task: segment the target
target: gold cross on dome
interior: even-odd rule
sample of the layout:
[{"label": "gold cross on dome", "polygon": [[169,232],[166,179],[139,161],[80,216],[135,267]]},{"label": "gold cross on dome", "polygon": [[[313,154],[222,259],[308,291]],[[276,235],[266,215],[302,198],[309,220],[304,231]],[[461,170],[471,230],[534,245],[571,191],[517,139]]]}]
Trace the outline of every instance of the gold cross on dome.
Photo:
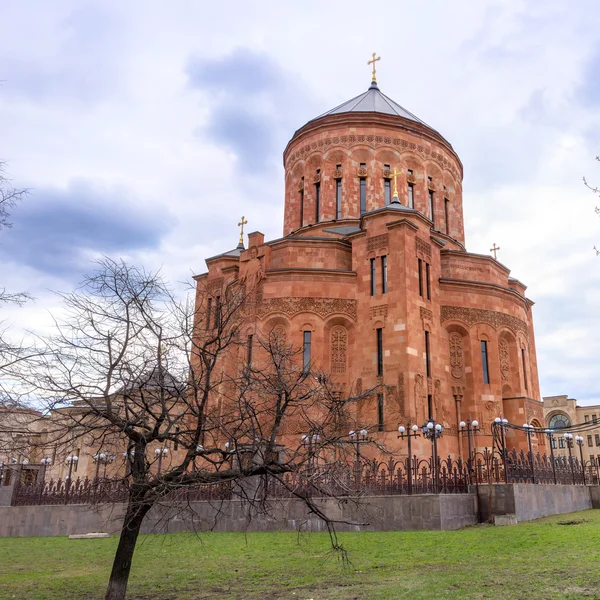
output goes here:
[{"label": "gold cross on dome", "polygon": [[238,224],[239,227],[241,227],[239,243],[243,245],[243,241],[244,227],[248,222],[245,218],[246,217],[242,216],[241,220]]},{"label": "gold cross on dome", "polygon": [[382,60],[381,59],[381,57],[376,57],[375,51],[372,55],[372,59],[367,63],[368,65],[372,64],[372,82],[376,82],[376,61]]},{"label": "gold cross on dome", "polygon": [[497,251],[501,249],[500,248],[499,246],[498,248],[494,242],[492,249],[491,247],[490,252],[493,252],[494,254],[494,259],[497,260]]},{"label": "gold cross on dome", "polygon": [[401,175],[401,171],[397,171],[395,167],[394,170],[392,174],[394,181],[394,189],[393,196],[394,198],[398,198],[397,179],[397,175]]}]

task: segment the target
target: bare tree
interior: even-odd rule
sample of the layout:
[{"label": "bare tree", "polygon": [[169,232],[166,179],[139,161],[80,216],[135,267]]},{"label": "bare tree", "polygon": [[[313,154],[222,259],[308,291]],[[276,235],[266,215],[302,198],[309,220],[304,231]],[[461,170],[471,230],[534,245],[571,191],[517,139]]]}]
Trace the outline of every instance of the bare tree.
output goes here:
[{"label": "bare tree", "polygon": [[242,328],[253,323],[252,311],[247,308],[245,289],[235,281],[211,295],[207,292],[179,302],[159,274],[149,273],[121,262],[104,259],[76,292],[63,295],[67,315],[56,323],[56,332],[22,376],[35,396],[44,399],[44,413],[53,415],[46,427],[44,443],[68,451],[79,438],[87,444],[120,444],[126,459],[127,506],[106,595],[107,600],[124,599],[136,543],[145,516],[159,501],[174,502],[181,490],[212,486],[233,485],[241,498],[264,510],[268,505],[269,490],[274,484],[292,497],[302,498],[328,525],[335,545],[333,522],[312,499],[314,492],[335,497],[338,489],[316,474],[315,463],[320,460],[321,468],[332,466],[347,447],[340,443],[340,428],[346,427],[353,399],[344,398],[329,377],[302,363],[300,353],[275,331],[254,335],[254,341],[242,338]]}]

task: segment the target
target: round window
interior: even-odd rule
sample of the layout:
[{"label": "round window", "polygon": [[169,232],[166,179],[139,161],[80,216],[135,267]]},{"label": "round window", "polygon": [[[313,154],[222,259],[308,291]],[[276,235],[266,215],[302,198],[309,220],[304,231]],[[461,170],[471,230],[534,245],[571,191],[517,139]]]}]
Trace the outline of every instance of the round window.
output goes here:
[{"label": "round window", "polygon": [[549,427],[552,429],[558,429],[568,427],[570,424],[569,418],[562,414],[557,414],[552,416],[549,423]]}]

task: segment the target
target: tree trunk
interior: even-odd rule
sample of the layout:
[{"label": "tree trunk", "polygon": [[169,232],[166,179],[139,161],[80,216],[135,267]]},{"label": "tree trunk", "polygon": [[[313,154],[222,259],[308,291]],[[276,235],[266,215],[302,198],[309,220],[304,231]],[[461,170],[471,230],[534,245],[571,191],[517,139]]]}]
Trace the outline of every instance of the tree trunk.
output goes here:
[{"label": "tree trunk", "polygon": [[148,511],[152,505],[151,503],[138,503],[130,496],[118,546],[115,556],[107,590],[105,600],[125,600],[128,582],[134,551],[143,520]]}]

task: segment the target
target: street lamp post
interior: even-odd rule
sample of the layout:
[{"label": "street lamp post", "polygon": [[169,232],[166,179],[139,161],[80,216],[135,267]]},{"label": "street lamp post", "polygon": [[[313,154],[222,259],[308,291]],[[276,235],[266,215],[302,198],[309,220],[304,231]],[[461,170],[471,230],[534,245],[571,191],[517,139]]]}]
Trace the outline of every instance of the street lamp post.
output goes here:
[{"label": "street lamp post", "polygon": [[556,469],[555,459],[553,449],[554,451],[554,429],[545,429],[545,433],[548,437],[548,441],[550,449],[551,460],[553,473],[553,480],[555,485],[557,484]]},{"label": "street lamp post", "polygon": [[107,465],[112,463],[114,459],[114,455],[111,454],[107,451],[100,451],[92,456],[95,463],[96,463],[95,480],[97,483],[99,476],[99,469],[101,464],[104,464],[104,469],[103,478],[106,479],[106,473]]},{"label": "street lamp post", "polygon": [[155,456],[157,457],[158,461],[158,468],[157,472],[159,476],[160,475],[162,463],[162,459],[168,455],[168,448],[164,447],[166,448],[159,448],[155,449]]},{"label": "street lamp post", "polygon": [[[472,478],[472,472],[475,472],[474,465],[474,456],[473,447],[475,440],[475,436],[480,430],[479,424],[477,420],[469,420],[459,422],[459,434],[466,435],[468,442],[468,457],[467,464],[469,473]],[[476,481],[478,481],[478,475],[476,472],[475,475]]]},{"label": "street lamp post", "polygon": [[573,438],[573,434],[566,432],[563,437],[566,441],[567,446],[569,455],[569,461],[572,478],[572,483],[575,484],[575,479],[573,466],[572,447]]},{"label": "street lamp post", "polygon": [[402,424],[398,428],[399,435],[397,437],[401,439],[407,438],[408,446],[407,474],[408,476],[408,495],[412,495],[412,457],[411,438],[415,438],[420,437],[418,425],[410,425],[410,423],[405,428]]},{"label": "street lamp post", "polygon": [[355,445],[355,476],[357,485],[360,483],[362,470],[361,459],[361,452],[360,448],[362,444],[369,443],[368,432],[365,428],[358,431],[352,430],[349,432],[350,442]]},{"label": "street lamp post", "polygon": [[308,470],[310,475],[314,466],[314,461],[316,453],[315,447],[317,446],[320,439],[320,434],[307,433],[301,437],[301,441],[307,451],[308,457]]},{"label": "street lamp post", "polygon": [[499,427],[501,436],[501,440],[502,456],[504,473],[505,483],[508,483],[508,470],[506,445],[505,434],[505,429],[508,424],[508,420],[505,418],[498,417],[494,419],[494,423]]},{"label": "street lamp post", "polygon": [[71,478],[73,466],[77,464],[79,458],[77,455],[70,455],[66,457],[66,462],[69,467],[69,473],[67,479],[65,490],[65,504],[67,504],[71,485]]},{"label": "street lamp post", "polygon": [[423,436],[432,442],[432,462],[434,485],[434,493],[436,493],[438,489],[438,481],[437,448],[437,439],[443,435],[443,425],[435,422],[435,420],[430,418],[427,422],[422,425],[421,430]]},{"label": "street lamp post", "polygon": [[583,485],[586,485],[585,470],[585,466],[583,458],[583,452],[582,448],[583,448],[584,439],[581,435],[576,435],[575,440],[578,446],[579,446],[580,456],[580,462],[582,470],[583,481]]},{"label": "street lamp post", "polygon": [[527,436],[528,442],[529,454],[529,458],[530,462],[532,483],[536,484],[535,476],[535,472],[534,461],[531,435],[532,437],[534,427],[526,422],[523,427]]}]

